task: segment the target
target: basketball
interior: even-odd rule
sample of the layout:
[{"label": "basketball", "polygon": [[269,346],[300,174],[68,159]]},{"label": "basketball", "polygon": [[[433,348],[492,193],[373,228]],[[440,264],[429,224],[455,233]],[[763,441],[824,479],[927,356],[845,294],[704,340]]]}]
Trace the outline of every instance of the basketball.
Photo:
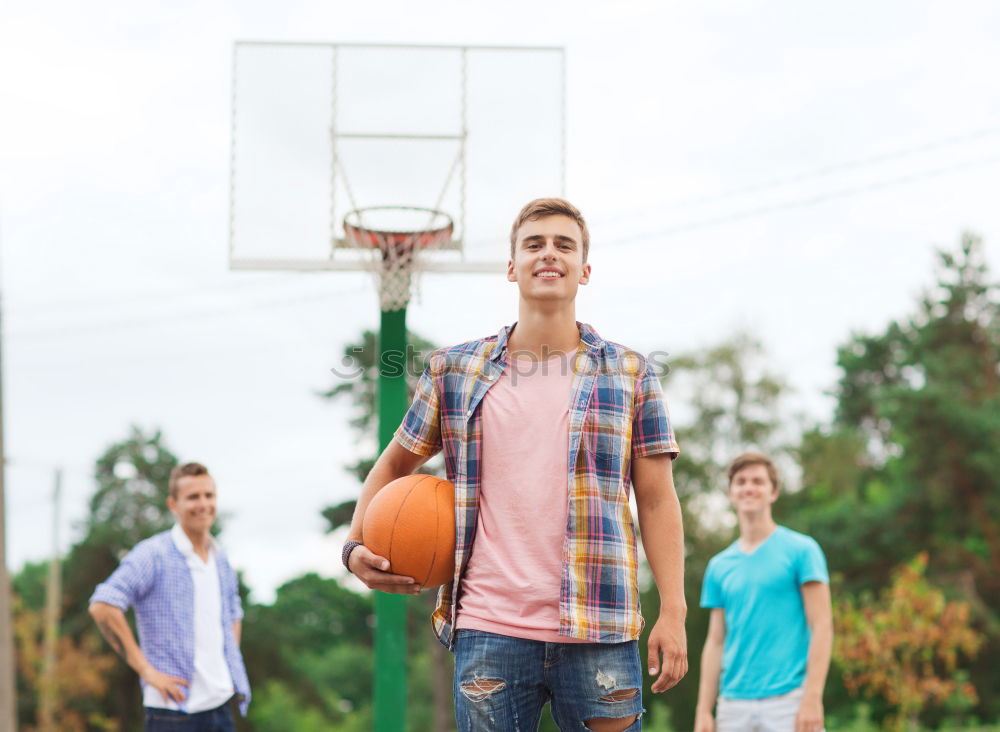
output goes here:
[{"label": "basketball", "polygon": [[428,474],[415,474],[394,480],[378,492],[367,507],[362,526],[362,542],[372,552],[387,559],[392,573],[412,577],[421,588],[435,587],[450,582],[454,571],[455,532],[454,505],[454,485],[448,481]]}]

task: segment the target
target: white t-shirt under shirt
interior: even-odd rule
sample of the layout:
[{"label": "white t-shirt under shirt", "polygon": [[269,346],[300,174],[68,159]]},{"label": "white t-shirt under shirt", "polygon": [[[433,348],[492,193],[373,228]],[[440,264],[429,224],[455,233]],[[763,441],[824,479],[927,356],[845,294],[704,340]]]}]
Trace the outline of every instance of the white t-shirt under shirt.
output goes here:
[{"label": "white t-shirt under shirt", "polygon": [[[222,614],[222,600],[214,544],[210,548],[208,559],[204,561],[195,553],[192,543],[179,525],[175,525],[170,533],[172,539],[187,561],[194,587],[194,676],[189,687],[180,687],[186,694],[185,712],[194,713],[214,709],[224,704],[235,693],[232,677],[225,659]],[[145,685],[143,700],[144,706],[177,710],[178,706],[172,699],[165,702],[161,693],[154,687]]]},{"label": "white t-shirt under shirt", "polygon": [[568,509],[569,462],[569,409],[573,376],[571,358],[558,357],[543,361],[512,359],[495,385],[487,393],[482,402],[483,436],[480,502],[474,546],[462,581],[456,627],[548,642],[584,642],[558,634],[560,590]]}]

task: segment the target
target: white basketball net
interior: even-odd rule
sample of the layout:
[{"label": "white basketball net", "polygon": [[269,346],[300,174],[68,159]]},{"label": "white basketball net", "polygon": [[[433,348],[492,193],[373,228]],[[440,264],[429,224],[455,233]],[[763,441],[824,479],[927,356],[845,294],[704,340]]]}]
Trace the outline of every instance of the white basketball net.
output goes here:
[{"label": "white basketball net", "polygon": [[447,214],[430,208],[387,206],[355,209],[344,218],[344,244],[368,258],[371,271],[376,275],[381,311],[393,311],[405,308],[417,289],[421,258],[425,253],[446,247],[452,242],[453,222]]}]

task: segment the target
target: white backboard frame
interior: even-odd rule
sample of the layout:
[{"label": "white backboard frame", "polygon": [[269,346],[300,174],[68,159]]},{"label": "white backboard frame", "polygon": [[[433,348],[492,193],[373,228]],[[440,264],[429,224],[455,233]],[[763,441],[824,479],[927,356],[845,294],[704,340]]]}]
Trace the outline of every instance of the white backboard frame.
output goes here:
[{"label": "white backboard frame", "polygon": [[[559,47],[485,46],[237,41],[233,49],[229,235],[229,262],[231,270],[340,271],[373,271],[378,262],[344,242],[341,217],[354,205],[420,205],[444,209],[455,221],[455,238],[446,248],[420,255],[414,270],[431,272],[498,273],[506,266],[505,244],[508,223],[523,203],[538,196],[565,195],[565,52]],[[378,200],[385,177],[376,170],[387,159],[398,161],[407,175],[428,168],[427,190],[385,185],[387,200]],[[501,166],[488,159],[492,148],[511,144],[519,159],[509,151]],[[309,253],[285,252],[285,234],[296,243],[309,239]],[[497,171],[509,176],[487,197],[478,181],[493,183]],[[485,214],[497,218],[485,234],[475,229]],[[363,191],[354,190],[358,171],[372,179]],[[432,199],[395,201],[392,196],[432,195]],[[289,192],[298,186],[305,192],[303,201]],[[410,117],[391,113],[398,109],[414,111]],[[530,170],[533,158],[540,158],[537,171]],[[282,119],[283,104],[291,111]]]}]

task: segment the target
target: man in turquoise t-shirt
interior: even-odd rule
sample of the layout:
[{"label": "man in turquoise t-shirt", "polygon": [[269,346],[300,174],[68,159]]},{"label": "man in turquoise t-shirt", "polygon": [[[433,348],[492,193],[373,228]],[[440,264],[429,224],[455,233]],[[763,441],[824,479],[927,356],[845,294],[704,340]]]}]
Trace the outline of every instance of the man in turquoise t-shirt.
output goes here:
[{"label": "man in turquoise t-shirt", "polygon": [[709,629],[702,657],[695,732],[818,732],[823,729],[822,695],[833,645],[829,580],[824,555],[814,539],[774,523],[771,507],[778,496],[779,479],[775,464],[766,456],[748,452],[735,459],[728,469],[729,497],[738,515],[740,534],[738,540],[710,560],[703,583],[701,606],[711,609]]}]

